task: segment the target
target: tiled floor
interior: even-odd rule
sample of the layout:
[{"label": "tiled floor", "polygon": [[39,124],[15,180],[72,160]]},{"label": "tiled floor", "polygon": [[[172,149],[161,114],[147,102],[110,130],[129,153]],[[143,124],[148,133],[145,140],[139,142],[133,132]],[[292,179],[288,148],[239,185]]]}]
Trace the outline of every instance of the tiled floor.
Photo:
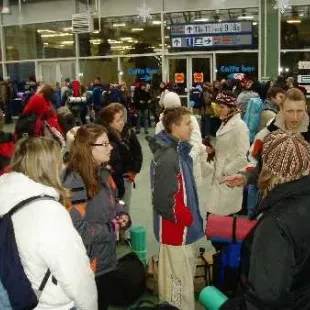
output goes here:
[{"label": "tiled floor", "polygon": [[[149,169],[152,156],[146,140],[145,139],[145,135],[141,133],[138,136],[140,142],[143,150],[143,166],[141,172],[136,179],[136,187],[133,191],[133,193],[130,212],[133,220],[133,225],[137,225],[145,227],[147,232],[147,256],[149,257],[159,252],[159,246],[157,242],[154,237],[153,231],[152,216],[152,208],[150,186]],[[203,203],[206,197],[205,191],[202,188],[199,192],[200,199]],[[210,248],[210,243],[206,240],[201,240],[201,246],[205,247],[208,251]],[[7,125],[4,130],[10,131],[14,130],[14,125]],[[204,218],[205,216],[204,206],[202,202],[200,208]],[[196,309],[202,309],[197,302]],[[153,134],[152,129],[149,134]]]}]

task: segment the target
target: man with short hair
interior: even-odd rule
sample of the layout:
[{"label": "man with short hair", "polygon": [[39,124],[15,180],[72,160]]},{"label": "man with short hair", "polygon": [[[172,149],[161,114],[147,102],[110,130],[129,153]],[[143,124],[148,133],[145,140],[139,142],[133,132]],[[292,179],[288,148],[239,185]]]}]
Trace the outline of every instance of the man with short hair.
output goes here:
[{"label": "man with short hair", "polygon": [[195,270],[196,248],[196,242],[204,236],[203,221],[199,209],[197,191],[193,173],[193,163],[190,154],[191,146],[188,142],[192,134],[191,111],[183,106],[172,109],[165,110],[162,120],[165,129],[152,138],[148,138],[150,146],[154,156],[151,166],[151,178],[154,213],[154,230],[156,238],[160,243],[159,266],[159,298],[182,310],[195,310],[194,288],[193,281]]}]

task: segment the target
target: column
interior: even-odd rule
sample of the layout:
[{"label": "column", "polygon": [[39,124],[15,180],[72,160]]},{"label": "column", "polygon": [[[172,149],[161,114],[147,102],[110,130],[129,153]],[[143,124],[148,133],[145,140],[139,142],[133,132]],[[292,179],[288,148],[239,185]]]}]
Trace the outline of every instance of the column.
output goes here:
[{"label": "column", "polygon": [[280,45],[281,41],[280,24],[280,14],[279,10],[275,9],[273,0],[260,0],[260,13],[261,17],[260,26],[260,33],[261,37],[260,44],[260,70],[262,79],[276,79],[279,74],[280,60]]}]

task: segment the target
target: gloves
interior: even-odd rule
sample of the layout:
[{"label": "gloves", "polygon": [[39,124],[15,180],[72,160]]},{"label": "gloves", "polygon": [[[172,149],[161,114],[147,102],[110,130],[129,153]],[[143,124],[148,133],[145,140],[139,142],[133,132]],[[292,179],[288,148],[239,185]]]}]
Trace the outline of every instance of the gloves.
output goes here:
[{"label": "gloves", "polygon": [[124,174],[123,177],[128,179],[131,183],[134,183],[135,182],[135,178],[137,174],[134,172],[128,172]]}]

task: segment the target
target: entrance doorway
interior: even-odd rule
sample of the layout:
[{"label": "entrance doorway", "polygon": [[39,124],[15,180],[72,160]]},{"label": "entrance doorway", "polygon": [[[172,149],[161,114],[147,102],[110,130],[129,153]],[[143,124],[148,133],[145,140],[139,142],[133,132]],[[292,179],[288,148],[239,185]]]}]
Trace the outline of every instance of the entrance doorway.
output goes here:
[{"label": "entrance doorway", "polygon": [[213,78],[212,69],[212,55],[201,55],[185,56],[169,56],[167,60],[167,70],[166,75],[167,81],[170,81],[178,85],[178,89],[181,100],[183,105],[188,105],[189,101],[189,96],[191,88],[198,84],[201,84],[207,82],[211,82]]}]

